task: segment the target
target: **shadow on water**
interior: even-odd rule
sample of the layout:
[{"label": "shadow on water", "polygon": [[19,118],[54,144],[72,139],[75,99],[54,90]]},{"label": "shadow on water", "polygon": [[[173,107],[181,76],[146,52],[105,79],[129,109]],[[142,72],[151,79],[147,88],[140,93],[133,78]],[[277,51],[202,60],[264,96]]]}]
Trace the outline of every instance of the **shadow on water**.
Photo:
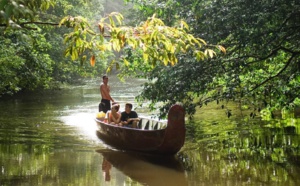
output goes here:
[{"label": "shadow on water", "polygon": [[106,181],[110,181],[111,177],[110,172],[111,167],[113,166],[124,174],[128,176],[133,180],[138,182],[143,185],[153,186],[164,185],[167,183],[169,185],[174,185],[187,186],[188,184],[182,163],[174,156],[157,156],[135,153],[137,152],[130,152],[116,151],[108,149],[101,149],[96,151],[103,156],[102,169],[105,173],[105,177]]}]

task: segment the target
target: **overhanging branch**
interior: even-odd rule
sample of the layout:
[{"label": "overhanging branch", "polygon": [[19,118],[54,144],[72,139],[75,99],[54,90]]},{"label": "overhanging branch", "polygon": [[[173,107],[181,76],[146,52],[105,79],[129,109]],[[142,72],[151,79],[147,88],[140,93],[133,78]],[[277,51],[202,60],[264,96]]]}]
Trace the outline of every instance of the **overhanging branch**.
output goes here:
[{"label": "overhanging branch", "polygon": [[259,84],[258,84],[251,90],[249,91],[253,91],[259,87],[263,85],[269,81],[277,77],[282,73],[285,71],[292,61],[296,55],[295,52],[289,59],[283,68],[275,75],[268,78]]}]

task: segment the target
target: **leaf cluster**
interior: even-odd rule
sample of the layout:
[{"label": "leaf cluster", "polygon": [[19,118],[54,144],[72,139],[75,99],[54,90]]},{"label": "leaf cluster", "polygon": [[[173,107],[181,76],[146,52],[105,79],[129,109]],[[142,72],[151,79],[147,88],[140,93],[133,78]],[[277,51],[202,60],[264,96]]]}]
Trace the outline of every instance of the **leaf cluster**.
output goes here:
[{"label": "leaf cluster", "polygon": [[54,6],[55,2],[54,0],[1,0],[0,5],[0,25],[12,28],[19,28],[26,27],[27,22],[33,22],[37,20],[38,18],[38,12],[42,11],[46,11],[49,8]]},{"label": "leaf cluster", "polygon": [[[216,54],[211,48],[205,48],[207,44],[203,39],[197,38],[187,32],[188,30],[188,26],[184,21],[180,20],[176,26],[172,27],[167,26],[158,18],[154,15],[146,20],[146,21],[135,27],[123,26],[123,16],[117,12],[113,12],[99,21],[98,25],[99,29],[98,32],[92,30],[87,21],[81,17],[65,17],[59,24],[69,26],[73,28],[73,32],[69,33],[65,38],[65,42],[68,46],[66,52],[66,56],[71,55],[73,60],[77,59],[80,56],[87,50],[96,49],[100,51],[113,51],[120,52],[125,47],[133,49],[131,50],[141,49],[141,52],[144,63],[154,66],[159,65],[174,65],[178,62],[176,55],[180,53],[184,53],[190,50],[193,51],[193,54],[197,60],[204,60],[207,56],[212,57]],[[130,65],[130,61],[123,57],[123,62],[125,66]],[[217,47],[225,52],[225,48],[218,46]],[[199,50],[204,47],[204,51]]]}]

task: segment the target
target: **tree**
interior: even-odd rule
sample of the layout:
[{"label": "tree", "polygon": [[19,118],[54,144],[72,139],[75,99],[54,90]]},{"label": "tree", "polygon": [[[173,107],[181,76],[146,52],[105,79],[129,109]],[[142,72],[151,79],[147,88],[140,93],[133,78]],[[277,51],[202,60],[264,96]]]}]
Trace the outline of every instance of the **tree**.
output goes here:
[{"label": "tree", "polygon": [[[71,30],[67,28],[58,28],[59,22],[66,14],[70,15],[85,14],[91,21],[95,21],[101,17],[100,14],[103,9],[100,1],[89,0],[96,6],[91,6],[84,1],[69,2],[65,0],[49,0],[45,1],[19,0],[3,0],[0,4],[0,24],[1,40],[0,61],[1,65],[0,70],[1,74],[0,81],[0,96],[6,94],[12,94],[24,90],[30,90],[56,88],[57,83],[66,82],[70,82],[80,77],[91,76],[100,72],[96,69],[89,66],[82,65],[79,61],[72,62],[71,60],[64,57],[63,52],[66,47],[62,45],[63,41],[63,35]],[[99,69],[104,69],[106,60],[101,60],[103,61],[96,64]],[[94,14],[99,15],[97,18]]]},{"label": "tree", "polygon": [[[180,62],[176,66],[168,68],[158,68],[149,76],[151,80],[155,79],[155,83],[147,83],[143,92],[140,97],[141,100],[149,99],[153,101],[151,106],[158,102],[163,102],[167,106],[177,101],[183,102],[189,114],[193,114],[197,106],[201,106],[213,101],[228,100],[238,101],[244,107],[253,109],[251,116],[255,116],[254,111],[260,111],[263,107],[271,110],[278,109],[291,109],[300,104],[299,96],[300,90],[300,66],[299,57],[300,53],[299,46],[300,37],[299,32],[300,3],[295,0],[248,1],[244,0],[223,1],[179,0],[167,0],[163,1],[137,1],[142,15],[156,13],[170,24],[173,24],[174,20],[178,18],[186,20],[194,34],[201,37],[209,43],[217,43],[225,46],[227,51],[226,55],[217,57],[197,64],[191,55],[179,56]],[[227,111],[229,117],[231,115],[230,110]],[[179,91],[174,91],[176,86]]]},{"label": "tree", "polygon": [[[91,21],[81,16],[75,16],[71,14],[61,20],[60,25],[69,28],[74,28],[73,32],[69,32],[65,37],[64,40],[67,45],[65,55],[70,57],[75,61],[79,58],[82,65],[88,58],[92,67],[94,66],[97,56],[101,58],[107,57],[107,52],[114,50],[114,51],[119,52],[124,48],[143,54],[142,55],[144,65],[152,68],[146,68],[149,70],[157,65],[173,65],[177,63],[177,59],[176,55],[181,52],[193,51],[193,55],[199,60],[209,56],[211,57],[216,53],[206,45],[205,41],[188,33],[188,26],[184,21],[180,21],[179,24],[173,27],[166,26],[161,20],[152,15],[149,19],[137,26],[131,27],[123,25],[123,16],[118,13],[113,13],[103,18],[98,24],[98,31],[91,25]],[[63,0],[33,1],[29,0],[25,1],[21,1],[17,0],[9,1],[4,0],[1,4],[0,9],[3,13],[0,21],[7,33],[11,30],[18,29],[32,30],[38,33],[45,32],[52,32],[46,27],[40,27],[41,25],[48,26],[58,26],[53,20],[58,19],[62,12],[69,12],[71,4],[67,1]],[[130,66],[130,61],[123,57],[122,60],[117,62],[116,66]],[[55,9],[54,4],[61,4],[62,9]],[[53,46],[48,45],[48,48],[39,52],[44,52]],[[224,47],[216,46],[222,50],[225,51]],[[16,91],[20,90],[22,87],[13,89]],[[85,1],[79,1],[80,6]],[[54,68],[54,73],[56,71],[57,64]],[[45,36],[50,40],[49,34]],[[57,42],[51,42],[57,46]],[[49,68],[50,72],[52,74],[52,68]],[[31,63],[27,58],[25,61]],[[73,13],[80,13],[80,10]],[[110,65],[114,65],[113,61]],[[204,50],[199,50],[204,47]]]}]

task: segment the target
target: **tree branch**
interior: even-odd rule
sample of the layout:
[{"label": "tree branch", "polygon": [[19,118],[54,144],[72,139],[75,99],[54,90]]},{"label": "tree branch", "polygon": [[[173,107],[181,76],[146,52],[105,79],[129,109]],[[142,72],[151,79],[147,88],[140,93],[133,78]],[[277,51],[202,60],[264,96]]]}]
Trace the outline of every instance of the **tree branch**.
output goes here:
[{"label": "tree branch", "polygon": [[281,73],[285,71],[292,61],[296,55],[295,52],[289,59],[284,67],[275,75],[270,77],[259,84],[258,84],[251,90],[249,91],[253,91],[264,84],[273,79],[276,77],[278,77]]}]

